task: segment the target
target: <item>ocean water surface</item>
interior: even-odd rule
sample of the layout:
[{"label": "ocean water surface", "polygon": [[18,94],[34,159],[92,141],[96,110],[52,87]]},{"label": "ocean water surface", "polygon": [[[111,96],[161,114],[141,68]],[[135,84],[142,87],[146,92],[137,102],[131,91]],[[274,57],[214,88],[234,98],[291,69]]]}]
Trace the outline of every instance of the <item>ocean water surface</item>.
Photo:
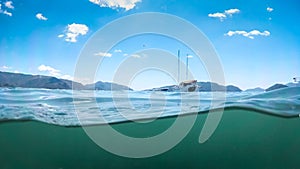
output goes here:
[{"label": "ocean water surface", "polygon": [[74,126],[111,123],[148,118],[164,117],[190,113],[204,113],[214,108],[233,108],[246,109],[284,117],[299,117],[300,111],[300,87],[291,87],[270,92],[257,93],[239,92],[226,93],[221,100],[217,97],[214,98],[211,92],[190,93],[168,92],[123,91],[89,91],[85,90],[81,91],[63,90],[36,89],[16,88],[0,88],[0,121],[19,120],[32,120],[64,126]]}]

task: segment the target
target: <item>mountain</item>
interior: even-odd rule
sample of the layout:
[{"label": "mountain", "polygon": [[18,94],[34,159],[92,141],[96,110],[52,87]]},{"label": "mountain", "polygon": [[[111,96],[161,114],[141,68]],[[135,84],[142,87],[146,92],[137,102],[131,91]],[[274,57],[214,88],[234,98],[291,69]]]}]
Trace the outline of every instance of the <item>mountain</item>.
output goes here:
[{"label": "mountain", "polygon": [[119,85],[114,83],[102,82],[98,82],[94,84],[86,85],[85,86],[80,83],[69,80],[61,79],[56,78],[56,77],[37,75],[31,75],[18,73],[2,72],[0,70],[0,87],[15,87],[32,88],[36,88],[57,89],[72,89],[72,85],[76,90],[95,90],[93,89],[100,90],[133,90],[125,86],[121,85]]},{"label": "mountain", "polygon": [[222,91],[226,90],[228,92],[241,92],[242,90],[235,86],[231,85],[226,86],[220,85],[216,83],[212,82],[198,82],[198,86],[200,86],[198,90],[201,92],[201,91],[206,92],[211,92]]},{"label": "mountain", "polygon": [[93,84],[89,84],[85,86],[85,89],[90,90],[115,90],[113,91],[118,90],[132,90],[132,89],[126,86],[117,84],[115,83],[104,82],[98,81],[100,82],[97,82]]},{"label": "mountain", "polygon": [[258,87],[257,88],[249,89],[245,90],[245,92],[262,92],[266,91],[262,88]]},{"label": "mountain", "polygon": [[241,92],[242,90],[241,89],[237,87],[232,85],[228,85],[227,87],[226,85],[226,91],[231,92]]},{"label": "mountain", "polygon": [[270,91],[282,88],[289,87],[286,85],[280,84],[276,84],[266,89],[266,91]]},{"label": "mountain", "polygon": [[[228,92],[241,92],[242,90],[235,86],[231,85],[227,86],[223,86],[216,83],[210,82],[197,82],[198,86],[201,86],[198,89],[199,92],[209,92],[218,91],[222,91],[226,90]],[[157,88],[149,89],[146,91],[170,91],[170,92],[178,90],[178,87],[175,85],[171,85],[169,86],[165,86]]]},{"label": "mountain", "polygon": [[217,83],[209,82],[199,82],[197,83],[199,87],[198,90],[201,92],[207,92],[218,91],[222,91],[226,90],[226,87],[218,84]]},{"label": "mountain", "polygon": [[[57,89],[72,89],[72,81],[60,79],[54,77],[38,75],[30,75],[17,73],[1,72],[0,73],[0,87],[15,87],[34,88],[38,88]],[[74,82],[74,86],[78,88],[82,88],[84,86],[79,83]]]},{"label": "mountain", "polygon": [[[61,79],[55,77],[39,75],[31,75],[18,73],[2,72],[0,70],[0,87],[12,87],[35,88],[59,89],[72,89],[72,85],[75,90],[133,90],[126,86],[114,83],[106,82],[102,82],[100,81],[96,83],[87,85],[83,85],[80,83],[69,80]],[[216,83],[210,82],[198,82],[198,86],[200,86],[198,90],[200,92],[206,92],[223,91],[226,89],[227,92],[241,92],[242,90],[235,86],[231,85],[226,86],[220,85]],[[276,84],[272,86],[264,91],[270,91],[286,87],[291,87],[300,86],[300,82],[296,83],[289,83],[285,85],[281,84]],[[175,85],[168,86],[160,87],[158,88],[148,89],[148,91],[178,91],[178,87]],[[261,88],[256,88],[252,89],[245,90],[248,92],[262,92],[265,90]]]}]

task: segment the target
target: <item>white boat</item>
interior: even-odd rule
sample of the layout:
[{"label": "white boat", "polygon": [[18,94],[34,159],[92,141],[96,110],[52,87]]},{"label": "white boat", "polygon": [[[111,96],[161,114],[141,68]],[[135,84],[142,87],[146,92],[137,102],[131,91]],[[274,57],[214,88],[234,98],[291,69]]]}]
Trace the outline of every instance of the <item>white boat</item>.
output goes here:
[{"label": "white boat", "polygon": [[186,80],[188,81],[184,81],[179,84],[179,88],[181,92],[195,92],[198,87],[197,82],[197,80]]},{"label": "white boat", "polygon": [[288,86],[291,87],[300,87],[300,77],[295,77],[294,76],[293,81],[292,83],[288,83]]},{"label": "white boat", "polygon": [[299,83],[300,81],[300,77],[294,77],[293,79],[294,83]]}]

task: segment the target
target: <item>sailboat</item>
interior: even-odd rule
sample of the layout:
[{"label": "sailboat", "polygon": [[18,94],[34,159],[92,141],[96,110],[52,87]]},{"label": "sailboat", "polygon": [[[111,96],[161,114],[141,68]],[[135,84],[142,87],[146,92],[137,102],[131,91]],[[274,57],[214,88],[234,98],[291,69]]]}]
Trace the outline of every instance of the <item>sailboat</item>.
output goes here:
[{"label": "sailboat", "polygon": [[[198,87],[197,82],[197,80],[188,80],[188,60],[189,58],[187,54],[186,61],[186,80],[181,82],[178,86],[179,90],[182,92],[195,92]],[[180,81],[180,50],[178,50],[178,81]]]}]

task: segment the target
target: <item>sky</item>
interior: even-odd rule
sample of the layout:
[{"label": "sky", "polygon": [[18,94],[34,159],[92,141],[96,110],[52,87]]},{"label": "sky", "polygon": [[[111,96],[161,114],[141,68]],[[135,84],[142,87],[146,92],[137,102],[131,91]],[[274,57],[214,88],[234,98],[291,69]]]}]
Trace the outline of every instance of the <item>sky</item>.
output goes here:
[{"label": "sky", "polygon": [[[65,79],[73,79],[76,64],[82,50],[95,33],[106,25],[125,16],[146,12],[159,12],[177,16],[196,26],[208,39],[214,47],[218,55],[224,71],[225,80],[227,85],[235,85],[243,89],[259,87],[266,88],[276,83],[286,83],[291,82],[293,77],[300,77],[300,4],[295,0],[282,1],[278,0],[187,0],[162,0],[158,1],[144,0],[79,0],[73,1],[47,0],[38,1],[34,0],[0,0],[0,71],[31,74],[47,75]],[[97,73],[94,79],[82,79],[78,81],[86,84],[96,80],[112,82],[116,72],[121,63],[129,57],[142,61],[143,57],[137,55],[140,51],[154,48],[164,50],[176,56],[180,48],[182,63],[189,55],[189,69],[193,73],[193,77],[199,81],[210,81],[210,77],[202,63],[191,49],[175,39],[158,35],[145,34],[128,38],[117,44],[109,51],[99,51],[94,57],[103,57],[103,62],[98,67]],[[138,90],[178,83],[168,73],[156,70],[146,70],[140,72],[134,77],[129,85],[134,89]],[[127,28],[120,27],[120,31]],[[158,58],[157,62],[162,61]]]}]

